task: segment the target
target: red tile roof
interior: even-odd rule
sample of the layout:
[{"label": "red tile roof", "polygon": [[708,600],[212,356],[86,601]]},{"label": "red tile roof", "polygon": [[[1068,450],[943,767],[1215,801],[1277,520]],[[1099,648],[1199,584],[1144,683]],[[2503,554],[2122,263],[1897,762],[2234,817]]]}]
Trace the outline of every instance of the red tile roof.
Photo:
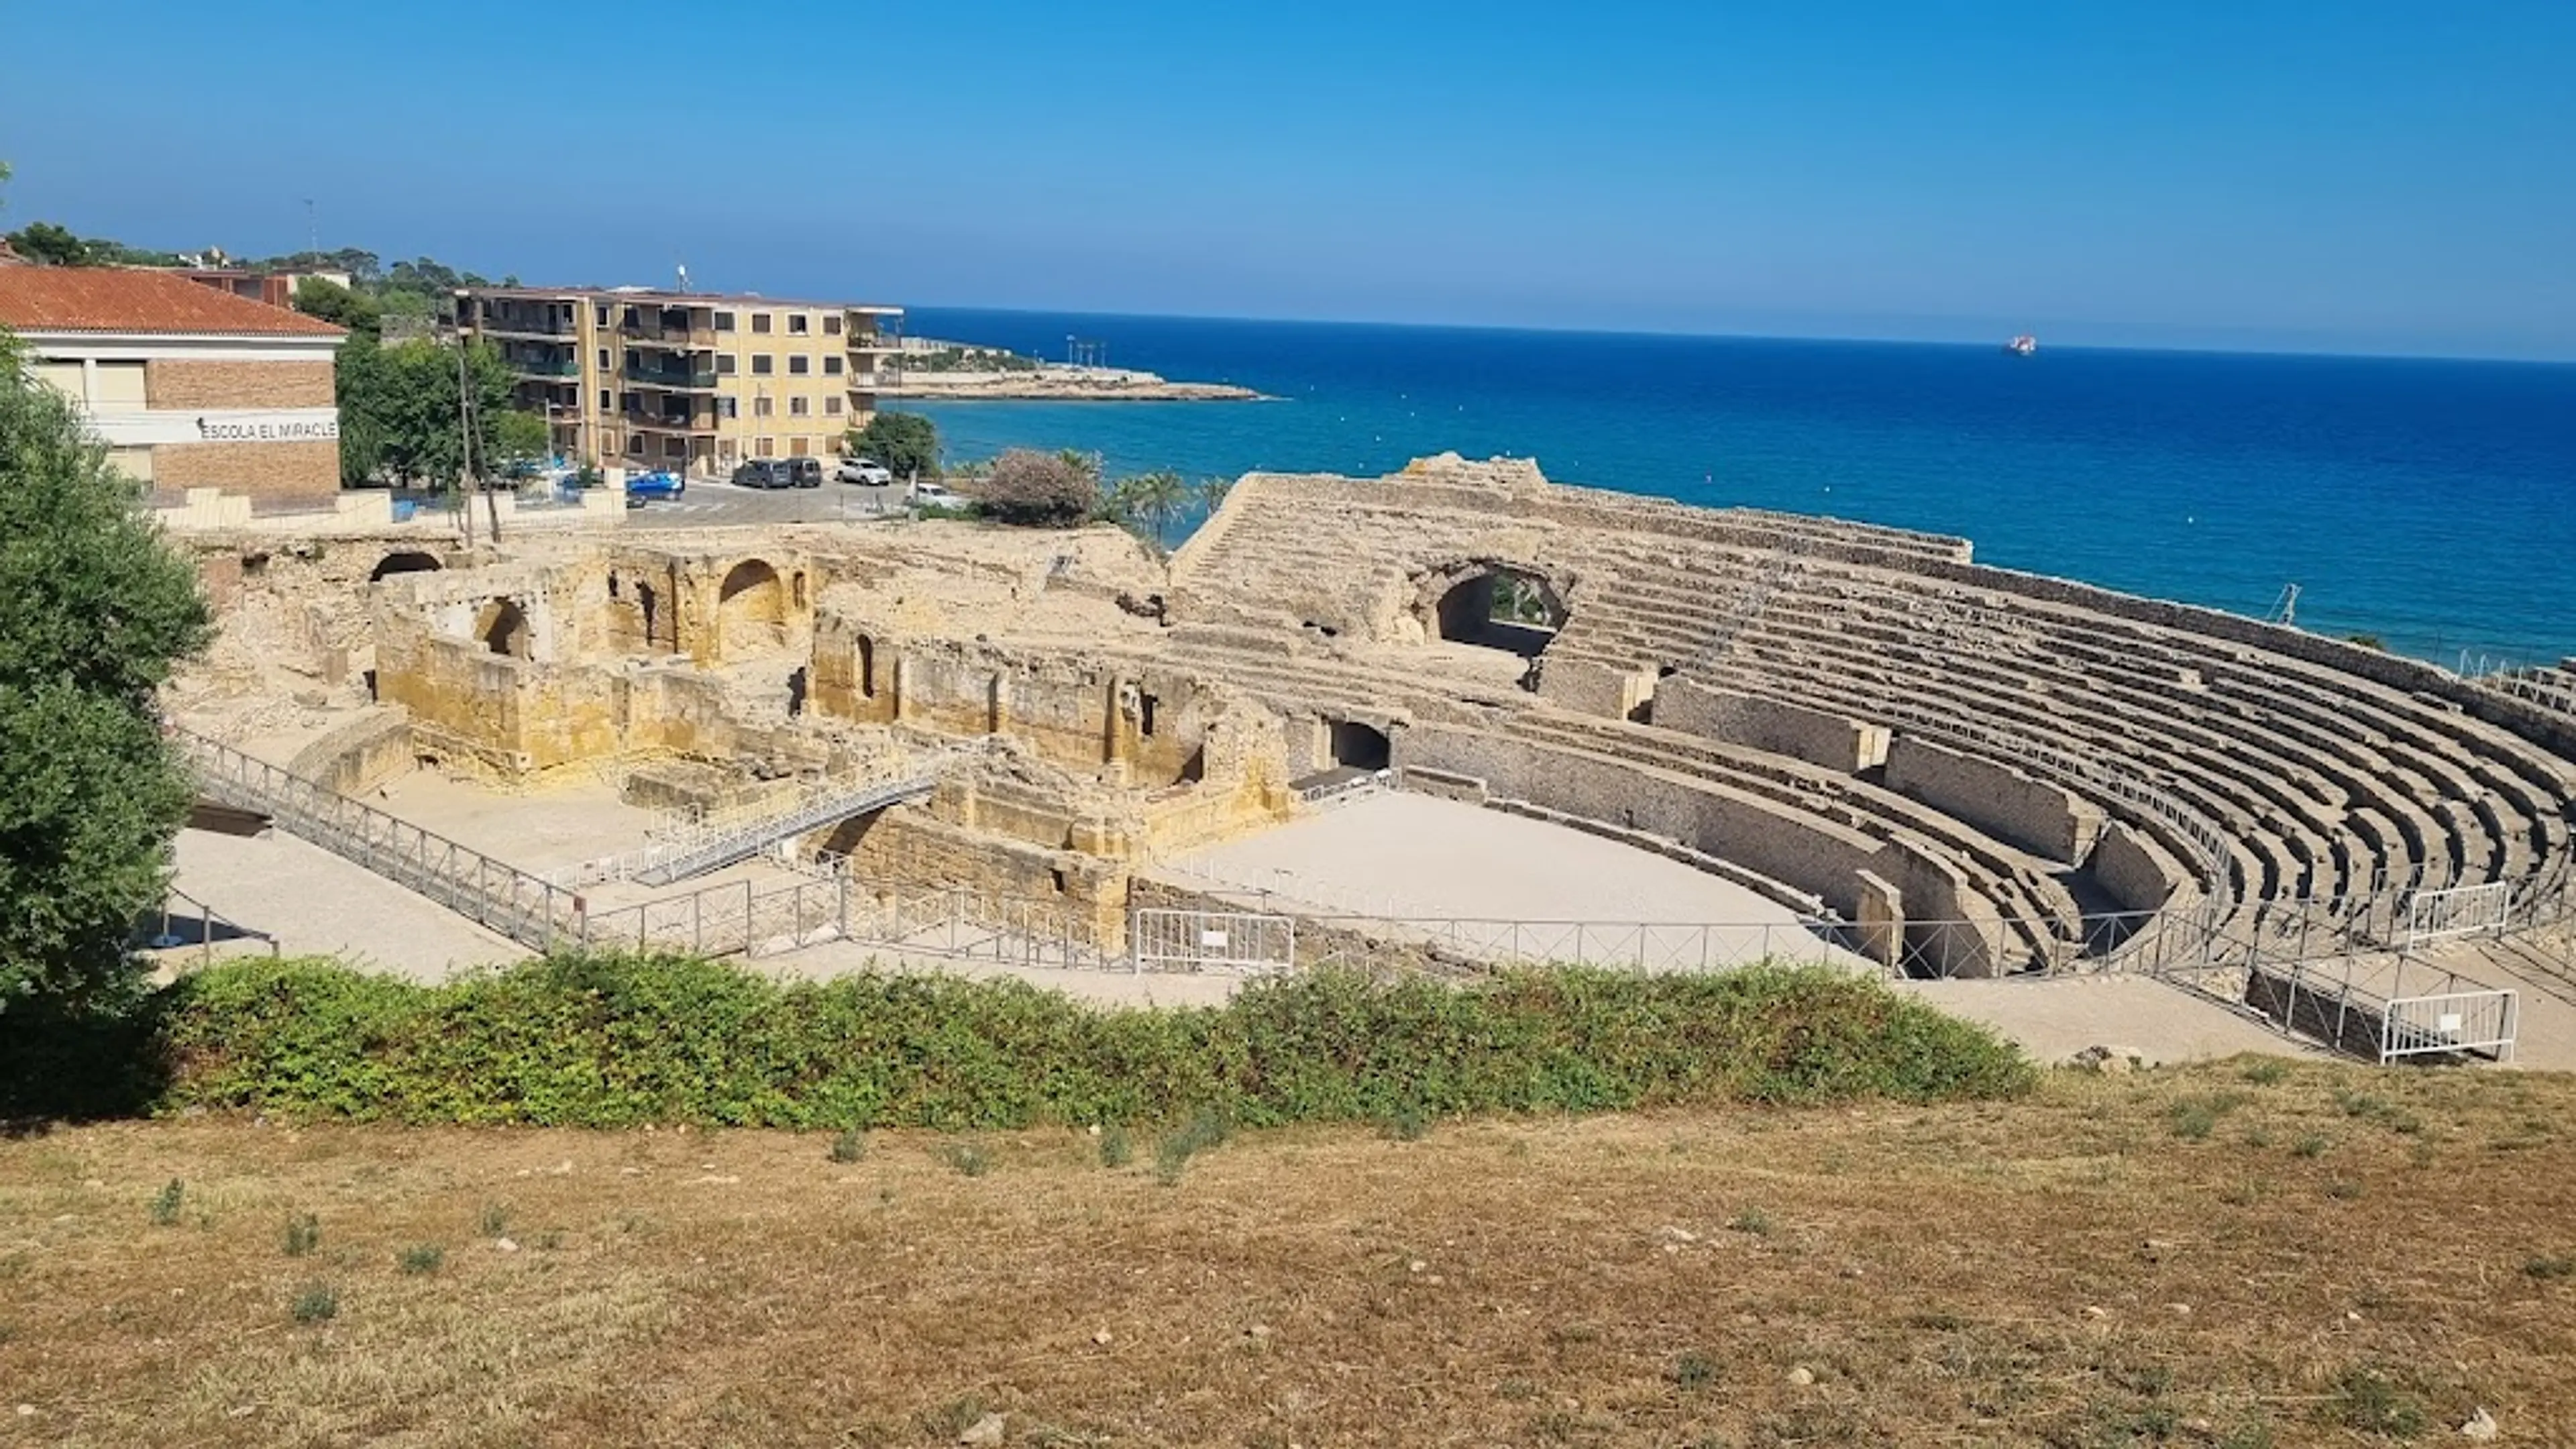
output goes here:
[{"label": "red tile roof", "polygon": [[281,335],[339,337],[344,330],[312,317],[245,298],[165,272],[144,269],[19,266],[0,267],[0,326],[23,332],[88,332],[205,335]]}]

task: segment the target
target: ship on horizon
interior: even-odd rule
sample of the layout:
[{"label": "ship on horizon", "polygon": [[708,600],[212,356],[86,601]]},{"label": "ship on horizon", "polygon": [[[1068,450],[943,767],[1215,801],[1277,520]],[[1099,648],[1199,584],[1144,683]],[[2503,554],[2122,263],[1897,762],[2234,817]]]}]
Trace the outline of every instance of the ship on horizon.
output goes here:
[{"label": "ship on horizon", "polygon": [[2037,340],[2033,334],[2021,334],[2013,337],[2004,346],[2004,350],[2013,355],[2027,357],[2035,354],[2038,348]]}]

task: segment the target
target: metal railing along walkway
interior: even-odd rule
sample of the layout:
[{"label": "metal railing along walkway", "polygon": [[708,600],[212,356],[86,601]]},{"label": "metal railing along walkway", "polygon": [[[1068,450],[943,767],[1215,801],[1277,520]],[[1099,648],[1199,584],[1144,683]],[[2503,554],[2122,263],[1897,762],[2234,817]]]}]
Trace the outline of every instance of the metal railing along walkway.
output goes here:
[{"label": "metal railing along walkway", "polygon": [[661,886],[719,869],[747,858],[780,841],[860,815],[929,795],[935,785],[935,775],[923,774],[856,784],[834,782],[810,795],[786,811],[744,824],[695,844],[638,872],[634,878],[644,885]]},{"label": "metal railing along walkway", "polygon": [[220,804],[264,814],[286,831],[448,908],[534,951],[580,939],[580,901],[570,890],[201,735],[172,726],[170,736],[195,773],[201,795]]}]

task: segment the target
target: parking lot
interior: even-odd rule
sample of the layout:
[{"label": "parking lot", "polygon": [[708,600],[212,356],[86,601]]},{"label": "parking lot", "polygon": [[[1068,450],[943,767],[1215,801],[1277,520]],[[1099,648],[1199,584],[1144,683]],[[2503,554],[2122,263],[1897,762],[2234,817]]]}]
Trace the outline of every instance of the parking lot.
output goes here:
[{"label": "parking lot", "polygon": [[767,524],[842,520],[861,521],[904,514],[906,494],[902,486],[875,487],[834,482],[828,478],[819,488],[761,490],[739,487],[727,482],[690,479],[679,499],[657,499],[628,507],[627,527],[697,527],[732,524]]}]

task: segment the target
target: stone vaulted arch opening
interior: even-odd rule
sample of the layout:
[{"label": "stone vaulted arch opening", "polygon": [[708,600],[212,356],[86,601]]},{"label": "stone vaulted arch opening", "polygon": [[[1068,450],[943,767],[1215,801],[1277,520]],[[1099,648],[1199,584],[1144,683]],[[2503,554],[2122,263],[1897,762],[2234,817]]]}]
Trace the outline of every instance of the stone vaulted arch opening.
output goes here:
[{"label": "stone vaulted arch opening", "polygon": [[785,648],[788,616],[787,590],[776,569],[763,560],[753,559],[739,563],[723,578],[718,595],[718,624],[721,653],[728,658]]},{"label": "stone vaulted arch opening", "polygon": [[475,637],[492,654],[521,659],[532,657],[532,632],[525,612],[515,601],[504,598],[488,602],[478,614],[474,630]]},{"label": "stone vaulted arch opening", "polygon": [[1491,563],[1473,567],[1450,582],[1434,603],[1429,622],[1435,636],[1441,640],[1500,650],[1534,660],[1554,641],[1569,613],[1552,584],[1542,575]]},{"label": "stone vaulted arch opening", "polygon": [[369,575],[370,582],[378,582],[399,574],[440,570],[443,566],[437,557],[429,553],[412,550],[402,550],[389,553],[374,566]]}]

